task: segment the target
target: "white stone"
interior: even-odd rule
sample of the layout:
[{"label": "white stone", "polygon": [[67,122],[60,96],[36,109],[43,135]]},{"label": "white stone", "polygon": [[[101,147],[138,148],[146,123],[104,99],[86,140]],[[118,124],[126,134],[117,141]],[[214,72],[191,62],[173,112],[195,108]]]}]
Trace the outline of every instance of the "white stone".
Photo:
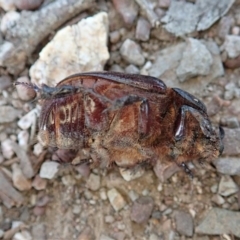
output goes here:
[{"label": "white stone", "polygon": [[109,54],[107,46],[108,36],[108,18],[107,13],[101,12],[92,17],[90,17],[83,19],[77,24],[63,28],[56,35],[44,48],[40,53],[40,57],[30,70],[31,81],[39,85],[43,83],[54,86],[61,80],[69,75],[82,72],[102,70],[106,62],[109,58]]},{"label": "white stone", "polygon": [[34,109],[32,110],[25,115],[18,121],[18,125],[21,129],[25,130],[31,127],[35,120],[38,115],[38,110],[36,109]]},{"label": "white stone", "polygon": [[25,130],[19,132],[17,138],[18,136],[18,142],[21,147],[25,150],[27,150],[28,146],[29,136],[29,132]]},{"label": "white stone", "polygon": [[60,164],[56,162],[52,161],[47,161],[43,163],[40,170],[40,174],[39,174],[41,178],[52,179],[53,179],[57,172],[58,172],[58,168]]},{"label": "white stone", "polygon": [[7,159],[11,159],[13,157],[14,153],[14,151],[12,147],[12,140],[8,139],[6,139],[1,142],[1,147],[3,156]]},{"label": "white stone", "polygon": [[115,211],[118,211],[121,210],[124,206],[125,208],[126,202],[122,195],[114,188],[111,189],[107,192],[108,198],[111,204]]},{"label": "white stone", "polygon": [[31,235],[28,231],[24,230],[25,231],[18,232],[14,234],[13,239],[14,240],[32,240],[32,236]]}]

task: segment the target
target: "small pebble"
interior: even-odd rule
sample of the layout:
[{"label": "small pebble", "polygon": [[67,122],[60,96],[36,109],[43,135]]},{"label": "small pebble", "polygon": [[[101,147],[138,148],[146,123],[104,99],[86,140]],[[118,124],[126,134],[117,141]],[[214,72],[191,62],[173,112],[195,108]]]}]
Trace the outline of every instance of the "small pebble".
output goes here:
[{"label": "small pebble", "polygon": [[38,143],[33,146],[33,151],[34,155],[38,156],[43,152],[43,148],[42,144]]},{"label": "small pebble", "polygon": [[12,82],[10,77],[8,76],[1,76],[0,79],[0,90],[2,91],[6,89],[11,86],[12,86]]},{"label": "small pebble", "polygon": [[34,109],[32,110],[22,117],[21,118],[18,122],[18,126],[22,129],[25,130],[30,128],[35,121],[35,120],[37,116],[37,111],[38,110]]},{"label": "small pebble", "polygon": [[32,236],[31,235],[28,231],[24,230],[20,232],[14,234],[13,239],[14,240],[32,240]]},{"label": "small pebble", "polygon": [[194,226],[192,217],[189,213],[181,211],[176,211],[174,214],[175,219],[176,223],[176,230],[181,234],[188,237],[192,237],[193,235],[193,230]]},{"label": "small pebble", "polygon": [[43,163],[40,169],[40,174],[39,174],[41,178],[52,179],[53,179],[57,172],[58,172],[59,164],[59,163],[51,161],[47,161]]},{"label": "small pebble", "polygon": [[122,45],[120,49],[120,53],[124,60],[130,63],[138,66],[143,65],[145,60],[142,54],[140,46],[135,42],[133,40],[127,39],[126,39]]},{"label": "small pebble", "polygon": [[121,35],[120,35],[119,31],[112,31],[114,32],[110,32],[110,42],[113,43],[117,43],[120,39]]},{"label": "small pebble", "polygon": [[139,197],[133,204],[131,211],[131,220],[135,222],[140,224],[142,223],[146,223],[149,219],[153,210],[154,204],[154,202],[152,198],[151,197],[147,197],[143,196],[144,197]]},{"label": "small pebble", "polygon": [[115,219],[114,218],[114,217],[110,215],[106,215],[108,216],[105,216],[105,222],[108,223],[113,223]]},{"label": "small pebble", "polygon": [[46,208],[45,207],[41,207],[37,206],[33,208],[33,214],[36,216],[41,216],[45,214],[46,210]]},{"label": "small pebble", "polygon": [[12,122],[17,119],[17,118],[20,114],[20,111],[16,109],[11,106],[0,106],[0,124],[4,123],[8,123]]},{"label": "small pebble", "polygon": [[127,180],[128,182],[138,178],[142,176],[145,172],[144,169],[140,168],[138,171],[134,172],[132,171],[134,170],[121,168],[120,167],[119,171],[122,176],[126,182]]},{"label": "small pebble", "polygon": [[114,188],[110,189],[107,193],[108,198],[111,204],[115,211],[118,211],[125,207],[127,203],[126,202],[122,195]]},{"label": "small pebble", "polygon": [[159,0],[158,3],[159,7],[164,8],[168,8],[170,6],[171,2],[171,0]]},{"label": "small pebble", "polygon": [[25,150],[27,150],[28,146],[29,138],[29,132],[25,130],[19,132],[17,138],[18,136],[18,140],[19,146],[20,146]]},{"label": "small pebble", "polygon": [[140,195],[133,190],[130,190],[128,194],[129,198],[130,196],[131,201],[133,201],[133,202],[137,199],[138,199],[139,196]]},{"label": "small pebble", "polygon": [[101,180],[99,175],[98,175],[91,173],[86,183],[86,187],[93,191],[97,191],[100,187]]},{"label": "small pebble", "polygon": [[64,176],[63,176],[61,180],[62,180],[62,183],[66,186],[72,186],[76,184],[76,180],[72,177],[74,176],[68,175]]},{"label": "small pebble", "polygon": [[143,41],[147,41],[149,40],[151,25],[147,20],[143,18],[139,18],[137,22],[136,33],[135,32],[136,38],[137,39]]},{"label": "small pebble", "polygon": [[221,205],[225,203],[225,201],[223,197],[217,194],[215,195],[211,198],[211,201],[217,204],[217,205]]},{"label": "small pebble", "polygon": [[105,188],[101,188],[99,192],[101,200],[102,199],[103,200],[107,200],[107,194]]},{"label": "small pebble", "polygon": [[233,194],[238,192],[239,190],[238,186],[237,185],[230,176],[226,175],[223,175],[221,178],[218,189],[218,193],[222,196],[229,196]]},{"label": "small pebble", "polygon": [[[36,93],[35,90],[24,85],[16,85],[17,92],[20,99],[24,101],[29,101],[35,98],[36,97]],[[21,77],[19,78],[18,78],[16,82],[22,83],[21,82],[30,84],[30,81],[28,77]]]},{"label": "small pebble", "polygon": [[47,184],[47,180],[42,178],[38,175],[37,174],[34,178],[34,179],[32,183],[33,188],[34,188],[39,191],[39,190],[43,190],[46,189]]},{"label": "small pebble", "polygon": [[3,157],[7,159],[11,159],[13,157],[14,153],[14,151],[12,147],[12,140],[8,139],[6,139],[1,142],[1,146]]},{"label": "small pebble", "polygon": [[120,13],[125,23],[129,25],[133,24],[133,23],[137,16],[138,12],[138,8],[137,4],[133,1],[125,0],[114,0],[112,1],[117,11],[118,12]]},{"label": "small pebble", "polygon": [[77,215],[81,213],[81,206],[79,205],[73,205],[72,212]]},{"label": "small pebble", "polygon": [[131,74],[139,74],[139,70],[135,65],[131,64],[129,65],[125,68],[125,72]]},{"label": "small pebble", "polygon": [[44,0],[15,0],[15,4],[18,9],[21,10],[34,10],[40,7],[43,1]]},{"label": "small pebble", "polygon": [[13,184],[17,189],[21,191],[30,190],[32,186],[31,181],[26,178],[23,173],[21,169],[20,168],[19,164],[16,163],[12,165],[12,176]]}]

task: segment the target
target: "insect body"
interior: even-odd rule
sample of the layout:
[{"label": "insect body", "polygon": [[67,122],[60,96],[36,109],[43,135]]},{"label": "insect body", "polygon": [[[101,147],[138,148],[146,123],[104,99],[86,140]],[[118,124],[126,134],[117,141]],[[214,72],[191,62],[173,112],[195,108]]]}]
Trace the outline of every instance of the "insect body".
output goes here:
[{"label": "insect body", "polygon": [[39,138],[44,145],[65,149],[89,149],[89,158],[94,166],[110,167],[113,163],[120,167],[130,168],[145,163],[153,165],[158,161],[166,162],[173,161],[184,168],[186,172],[190,171],[185,163],[193,160],[204,161],[210,161],[218,157],[223,150],[222,138],[224,134],[221,129],[214,130],[208,117],[205,105],[199,100],[189,93],[177,88],[167,88],[164,82],[154,77],[113,72],[91,72],[73,75],[63,80],[54,87],[49,87],[45,84],[41,89],[34,85],[29,86],[40,92],[42,103],[42,109],[39,122]]}]

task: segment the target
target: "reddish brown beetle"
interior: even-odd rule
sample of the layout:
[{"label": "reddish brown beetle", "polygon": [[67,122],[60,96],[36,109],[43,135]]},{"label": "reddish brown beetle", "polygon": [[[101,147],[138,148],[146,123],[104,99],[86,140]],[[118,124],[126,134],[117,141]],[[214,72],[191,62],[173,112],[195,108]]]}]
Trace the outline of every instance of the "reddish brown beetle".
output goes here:
[{"label": "reddish brown beetle", "polygon": [[210,161],[218,157],[224,149],[222,141],[224,134],[222,128],[214,130],[208,117],[205,105],[194,96],[178,88],[167,88],[164,82],[154,77],[113,72],[90,72],[73,75],[63,80],[54,87],[44,85],[40,88],[34,85],[27,85],[40,93],[40,97],[43,101],[39,124],[39,138],[44,145],[65,149],[89,149],[89,155],[88,159],[94,166],[109,167],[114,163],[120,167],[130,168],[144,164],[153,165],[158,161],[166,162],[173,161],[183,168],[187,173],[192,174],[185,163],[196,159],[201,162]]}]

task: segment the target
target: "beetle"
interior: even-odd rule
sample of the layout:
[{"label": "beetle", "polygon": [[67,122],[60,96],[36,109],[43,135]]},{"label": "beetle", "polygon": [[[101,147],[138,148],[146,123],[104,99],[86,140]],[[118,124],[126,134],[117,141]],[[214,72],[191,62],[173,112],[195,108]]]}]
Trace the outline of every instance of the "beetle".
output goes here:
[{"label": "beetle", "polygon": [[24,84],[38,92],[42,103],[42,108],[39,121],[39,139],[43,145],[61,149],[74,150],[87,149],[89,154],[85,160],[93,167],[99,166],[103,168],[107,168],[114,164],[120,167],[129,168],[146,165],[154,166],[157,161],[166,162],[173,161],[190,175],[193,175],[187,165],[189,161],[196,160],[200,162],[211,161],[216,158],[222,153],[224,132],[222,128],[214,128],[207,114],[206,106],[198,99],[189,93],[179,88],[168,88],[162,80],[149,76],[116,72],[88,72],[72,75],[59,82],[54,88],[43,84],[41,88],[33,84],[19,83],[15,84]]}]

